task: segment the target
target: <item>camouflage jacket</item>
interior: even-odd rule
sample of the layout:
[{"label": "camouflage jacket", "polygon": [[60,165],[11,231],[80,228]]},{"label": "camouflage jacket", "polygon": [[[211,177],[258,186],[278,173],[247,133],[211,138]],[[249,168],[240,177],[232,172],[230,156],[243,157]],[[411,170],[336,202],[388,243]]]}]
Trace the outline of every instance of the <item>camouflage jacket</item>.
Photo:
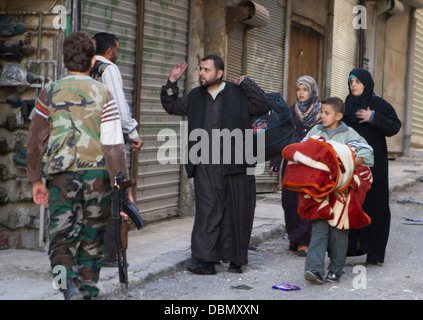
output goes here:
[{"label": "camouflage jacket", "polygon": [[110,165],[113,169],[111,174],[115,175],[118,169],[126,171],[126,158],[123,146],[123,138],[120,120],[115,102],[112,95],[103,84],[84,75],[71,75],[49,85],[42,91],[36,104],[34,116],[30,126],[27,156],[28,177],[31,182],[40,179],[41,157],[44,157],[45,167],[41,169],[46,176],[66,171],[75,171],[93,169],[107,169]]}]

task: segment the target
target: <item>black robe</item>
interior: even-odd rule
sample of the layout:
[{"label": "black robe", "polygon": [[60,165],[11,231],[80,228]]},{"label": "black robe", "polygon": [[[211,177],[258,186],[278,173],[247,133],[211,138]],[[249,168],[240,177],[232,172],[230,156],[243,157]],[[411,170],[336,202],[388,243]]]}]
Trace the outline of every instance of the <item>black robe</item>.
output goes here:
[{"label": "black robe", "polygon": [[[224,165],[221,160],[220,164],[206,164],[200,163],[193,166],[190,162],[186,167],[189,175],[193,174],[196,208],[191,240],[192,263],[205,262],[229,261],[239,266],[248,264],[248,249],[253,223],[256,201],[255,176],[245,174],[245,165]],[[224,89],[218,94],[214,100],[210,94],[192,94],[193,91],[182,97],[177,97],[178,90],[175,83],[168,82],[162,89],[161,100],[164,108],[169,114],[188,115],[188,127],[193,129],[200,128],[206,130],[210,138],[212,129],[222,129],[229,119],[234,118],[235,123],[241,118],[245,118],[245,114],[238,115],[239,110],[243,110],[252,115],[259,115],[268,111],[269,107],[267,99],[262,90],[247,77],[241,84],[240,88],[234,88],[232,83],[227,83]],[[246,104],[241,107],[230,105],[233,100],[227,95],[227,90],[240,90],[245,97]],[[199,108],[198,102],[192,104],[193,97],[200,98],[201,108],[195,111],[204,110],[204,114],[193,113],[189,110],[190,106]],[[203,125],[198,123],[198,117],[202,118]],[[246,123],[242,126],[251,128],[250,123]],[[208,155],[212,160],[212,151]],[[195,122],[195,127],[189,124]],[[195,92],[200,91],[196,87]]]},{"label": "black robe", "polygon": [[[369,72],[363,69],[353,69],[350,74],[354,74],[365,86],[364,92],[360,97],[356,97],[351,94],[351,90],[345,101],[346,110],[343,120],[346,124],[354,129],[363,137],[373,149],[374,153],[374,166],[372,167],[373,181],[371,188],[367,195],[362,207],[364,211],[372,220],[369,226],[356,230],[350,229],[348,255],[350,256],[363,254],[367,253],[367,260],[376,263],[383,263],[385,258],[385,252],[389,236],[390,224],[389,190],[388,169],[388,155],[386,138],[394,135],[398,133],[401,127],[401,122],[398,118],[394,108],[388,102],[381,98],[374,95],[373,90],[374,84]],[[367,109],[367,107],[374,111],[373,118],[370,122],[359,123],[359,119],[355,115],[358,109]],[[359,243],[361,247],[360,250],[356,250]]]}]

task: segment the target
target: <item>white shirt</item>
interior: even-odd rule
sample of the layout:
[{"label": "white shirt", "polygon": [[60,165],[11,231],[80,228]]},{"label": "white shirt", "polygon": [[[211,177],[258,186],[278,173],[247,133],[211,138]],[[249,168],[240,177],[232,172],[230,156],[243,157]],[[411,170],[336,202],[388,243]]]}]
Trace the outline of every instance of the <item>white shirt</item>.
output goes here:
[{"label": "white shirt", "polygon": [[96,55],[96,59],[105,63],[109,64],[104,71],[102,75],[102,81],[108,88],[112,93],[115,99],[118,109],[121,120],[122,128],[124,133],[128,134],[130,139],[134,139],[139,137],[137,130],[138,122],[132,118],[130,109],[125,97],[123,87],[123,83],[120,71],[118,67],[114,63],[102,56]]},{"label": "white shirt", "polygon": [[218,95],[218,93],[222,91],[224,88],[226,83],[224,82],[222,82],[220,86],[212,90],[208,91],[209,93],[213,98],[213,100],[215,100],[217,95]]}]

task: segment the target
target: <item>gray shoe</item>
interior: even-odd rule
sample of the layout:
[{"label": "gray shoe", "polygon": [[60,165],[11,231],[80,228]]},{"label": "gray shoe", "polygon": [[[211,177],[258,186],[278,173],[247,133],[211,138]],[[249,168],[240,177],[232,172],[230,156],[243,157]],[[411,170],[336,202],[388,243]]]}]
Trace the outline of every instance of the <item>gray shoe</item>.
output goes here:
[{"label": "gray shoe", "polygon": [[322,276],[316,271],[306,271],[304,274],[304,279],[308,281],[315,284],[323,284],[324,281],[323,280]]},{"label": "gray shoe", "polygon": [[67,279],[66,282],[66,289],[61,289],[59,290],[63,293],[65,301],[66,300],[84,300],[84,298],[80,291],[75,279]]}]

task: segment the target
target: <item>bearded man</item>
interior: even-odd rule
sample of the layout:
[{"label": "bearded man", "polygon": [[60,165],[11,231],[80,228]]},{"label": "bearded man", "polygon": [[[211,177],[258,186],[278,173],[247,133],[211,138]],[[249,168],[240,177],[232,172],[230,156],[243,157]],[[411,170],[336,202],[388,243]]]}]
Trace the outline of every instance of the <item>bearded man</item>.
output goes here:
[{"label": "bearded man", "polygon": [[[242,273],[242,267],[248,263],[248,249],[253,223],[256,201],[255,177],[248,169],[254,166],[247,162],[245,143],[247,130],[251,129],[250,115],[260,115],[269,111],[268,101],[262,89],[248,77],[242,76],[231,82],[222,81],[224,70],[224,63],[221,57],[214,55],[207,55],[201,61],[199,71],[199,86],[179,98],[177,83],[187,69],[187,62],[182,62],[175,65],[170,73],[167,83],[161,88],[161,104],[168,114],[187,116],[189,137],[194,130],[202,130],[203,134],[199,136],[197,141],[188,140],[188,162],[186,166],[187,176],[194,179],[196,211],[191,240],[192,263],[187,270],[197,274],[216,274],[215,263],[222,261],[230,262],[228,272]],[[230,148],[222,142],[221,136],[217,140],[218,148],[213,140],[212,130],[220,130],[220,132],[242,132],[242,140],[230,138]],[[197,152],[190,152],[198,143],[203,144]],[[243,154],[239,162],[239,149]]]}]

